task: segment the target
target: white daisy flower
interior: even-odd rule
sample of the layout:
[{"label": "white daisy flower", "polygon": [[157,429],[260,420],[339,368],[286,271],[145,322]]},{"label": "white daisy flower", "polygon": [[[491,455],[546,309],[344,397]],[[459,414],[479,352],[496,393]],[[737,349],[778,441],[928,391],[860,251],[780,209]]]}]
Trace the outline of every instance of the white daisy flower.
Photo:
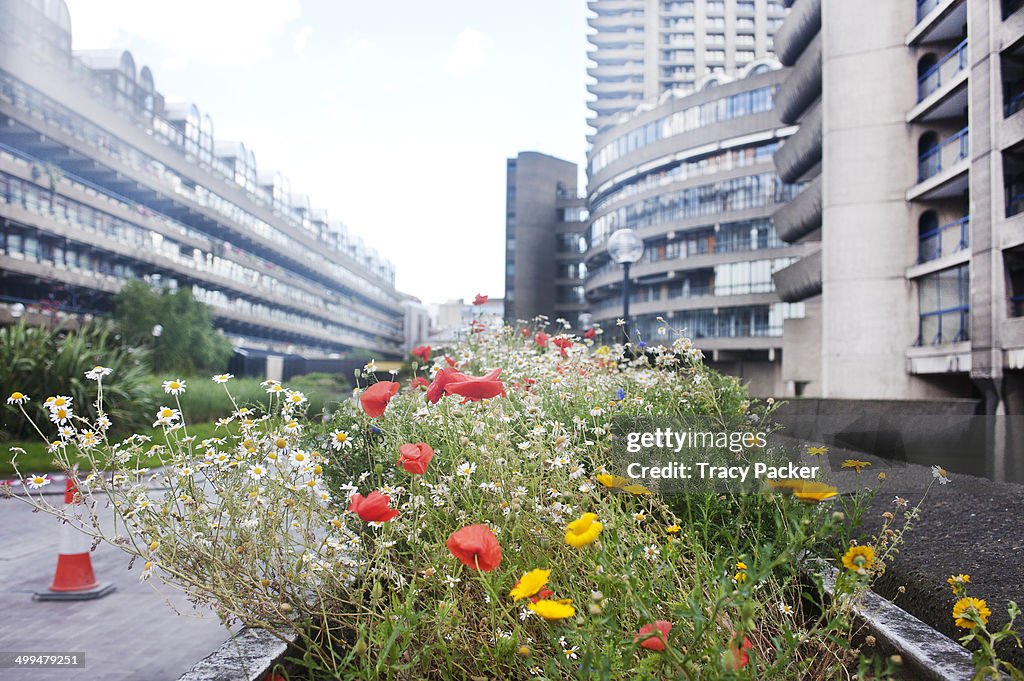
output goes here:
[{"label": "white daisy flower", "polygon": [[186,389],[186,385],[184,379],[171,379],[163,382],[163,388],[166,393],[177,396],[184,393]]},{"label": "white daisy flower", "polygon": [[10,397],[6,400],[8,404],[16,404],[21,405],[31,400],[28,396],[20,392],[16,391],[11,393]]},{"label": "white daisy flower", "polygon": [[456,470],[456,474],[461,477],[469,478],[476,470],[476,463],[464,462],[458,466]]},{"label": "white daisy flower", "polygon": [[180,412],[176,409],[164,406],[157,411],[154,427],[161,426],[172,426],[180,417]]},{"label": "white daisy flower", "polygon": [[258,481],[262,479],[267,473],[267,469],[259,464],[255,464],[249,468],[249,473],[251,477]]},{"label": "white daisy flower", "polygon": [[113,369],[97,365],[92,369],[84,373],[84,375],[91,380],[99,381],[101,378],[111,374]]},{"label": "white daisy flower", "polygon": [[25,484],[31,489],[39,489],[51,483],[50,478],[46,475],[35,475],[25,480]]},{"label": "white daisy flower", "polygon": [[218,384],[224,384],[235,377],[229,373],[219,374],[212,377],[211,378],[212,381]]}]

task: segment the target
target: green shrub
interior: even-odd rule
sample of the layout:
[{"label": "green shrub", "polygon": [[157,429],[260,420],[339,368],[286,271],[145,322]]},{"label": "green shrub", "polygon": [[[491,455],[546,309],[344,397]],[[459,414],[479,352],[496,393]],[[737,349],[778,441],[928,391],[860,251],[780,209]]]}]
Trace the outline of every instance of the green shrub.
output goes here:
[{"label": "green shrub", "polygon": [[[131,345],[153,348],[152,366],[155,371],[188,374],[199,371],[221,371],[225,369],[232,352],[231,342],[215,330],[208,306],[194,298],[190,289],[156,291],[142,281],[130,281],[118,295],[115,304],[115,317],[118,330],[125,342]],[[156,326],[160,327],[159,335],[153,334]]]},{"label": "green shrub", "polygon": [[[21,324],[0,329],[0,384],[9,392],[18,391],[32,396],[32,401],[25,406],[29,414],[37,423],[49,422],[49,413],[43,403],[47,396],[65,395],[73,398],[74,413],[94,421],[97,415],[94,408],[95,386],[84,374],[98,364],[114,369],[113,377],[104,387],[104,404],[106,413],[118,430],[130,431],[148,425],[147,418],[157,407],[145,384],[150,358],[147,350],[126,348],[114,341],[109,324],[98,322],[84,326],[79,331],[53,330]],[[15,405],[2,404],[0,427],[6,437],[23,437],[35,431],[23,418]]]}]

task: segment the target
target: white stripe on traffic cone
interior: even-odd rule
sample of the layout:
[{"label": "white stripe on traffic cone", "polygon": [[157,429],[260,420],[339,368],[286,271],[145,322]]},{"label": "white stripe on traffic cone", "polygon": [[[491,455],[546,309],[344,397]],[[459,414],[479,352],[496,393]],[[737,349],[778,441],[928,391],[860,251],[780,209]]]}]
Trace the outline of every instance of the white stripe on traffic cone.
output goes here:
[{"label": "white stripe on traffic cone", "polygon": [[86,600],[100,598],[115,590],[112,584],[100,584],[96,579],[91,562],[91,541],[89,536],[74,526],[81,526],[81,497],[71,477],[67,476],[64,500],[66,521],[62,522],[57,565],[53,581],[47,592],[38,592],[33,595],[34,600]]}]

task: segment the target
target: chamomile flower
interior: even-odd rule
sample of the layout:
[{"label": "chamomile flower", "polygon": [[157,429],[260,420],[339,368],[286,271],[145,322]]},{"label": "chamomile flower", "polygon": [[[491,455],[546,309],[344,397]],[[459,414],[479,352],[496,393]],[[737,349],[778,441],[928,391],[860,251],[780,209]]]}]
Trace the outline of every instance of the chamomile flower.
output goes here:
[{"label": "chamomile flower", "polygon": [[255,464],[249,467],[249,475],[254,479],[258,481],[267,475],[267,469],[260,464]]},{"label": "chamomile flower", "polygon": [[343,448],[348,448],[352,446],[351,439],[347,432],[339,430],[331,432],[331,445],[335,450],[339,450]]},{"label": "chamomile flower", "polygon": [[660,555],[660,548],[654,544],[645,546],[642,550],[642,554],[644,558],[651,561],[656,560]]},{"label": "chamomile flower", "polygon": [[98,381],[104,377],[111,374],[113,370],[110,368],[97,365],[94,368],[84,373],[85,377],[91,380]]},{"label": "chamomile flower", "polygon": [[176,409],[164,406],[157,411],[154,427],[161,426],[172,426],[180,417],[180,412]]},{"label": "chamomile flower", "polygon": [[173,379],[162,382],[165,393],[176,396],[184,393],[186,389],[186,385],[184,379]]},{"label": "chamomile flower", "polygon": [[50,420],[54,423],[60,425],[68,423],[73,416],[73,410],[69,407],[58,407],[50,409]]},{"label": "chamomile flower", "polygon": [[51,479],[46,475],[34,475],[25,480],[25,484],[31,489],[39,489],[51,483]]},{"label": "chamomile flower", "polygon": [[15,404],[22,405],[30,401],[30,397],[20,392],[16,391],[11,393],[10,397],[6,400],[8,404]]},{"label": "chamomile flower", "polygon": [[225,373],[223,374],[219,374],[211,377],[211,379],[214,383],[223,385],[235,377],[229,373]]},{"label": "chamomile flower", "polygon": [[456,468],[456,474],[467,479],[475,472],[476,468],[476,464],[469,462],[464,462]]},{"label": "chamomile flower", "polygon": [[307,402],[306,396],[300,391],[286,391],[286,401],[294,406],[299,406]]}]

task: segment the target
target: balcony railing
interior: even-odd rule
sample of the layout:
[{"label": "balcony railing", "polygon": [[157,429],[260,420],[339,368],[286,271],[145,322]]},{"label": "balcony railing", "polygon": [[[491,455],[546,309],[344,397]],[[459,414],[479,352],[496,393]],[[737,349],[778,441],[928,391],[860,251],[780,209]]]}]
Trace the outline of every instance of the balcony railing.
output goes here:
[{"label": "balcony railing", "polygon": [[968,62],[967,39],[964,40],[944,56],[918,79],[918,101],[920,102],[942,87],[943,83],[948,83],[959,73],[965,70]]},{"label": "balcony railing", "polygon": [[969,305],[956,307],[920,314],[920,329],[917,346],[942,344],[969,340]]},{"label": "balcony railing", "polygon": [[1004,117],[1008,117],[1012,115],[1023,108],[1024,108],[1024,89],[1014,94],[1010,95],[1005,104]]},{"label": "balcony railing", "polygon": [[1011,312],[1011,316],[1016,317],[1024,317],[1024,295],[1010,296]]},{"label": "balcony railing", "polygon": [[919,160],[919,174],[918,181],[921,182],[933,176],[967,158],[969,154],[969,145],[968,128],[966,127],[955,134],[944,140],[939,144],[920,155]]},{"label": "balcony railing", "polygon": [[958,220],[921,234],[919,244],[919,263],[923,263],[938,259],[946,255],[962,251],[969,248],[970,242],[969,228],[970,224],[970,217],[966,216]]},{"label": "balcony railing", "polygon": [[1024,211],[1024,192],[1010,196],[1007,203],[1006,217],[1012,217]]},{"label": "balcony railing", "polygon": [[919,22],[941,3],[943,0],[917,0],[917,22]]}]

